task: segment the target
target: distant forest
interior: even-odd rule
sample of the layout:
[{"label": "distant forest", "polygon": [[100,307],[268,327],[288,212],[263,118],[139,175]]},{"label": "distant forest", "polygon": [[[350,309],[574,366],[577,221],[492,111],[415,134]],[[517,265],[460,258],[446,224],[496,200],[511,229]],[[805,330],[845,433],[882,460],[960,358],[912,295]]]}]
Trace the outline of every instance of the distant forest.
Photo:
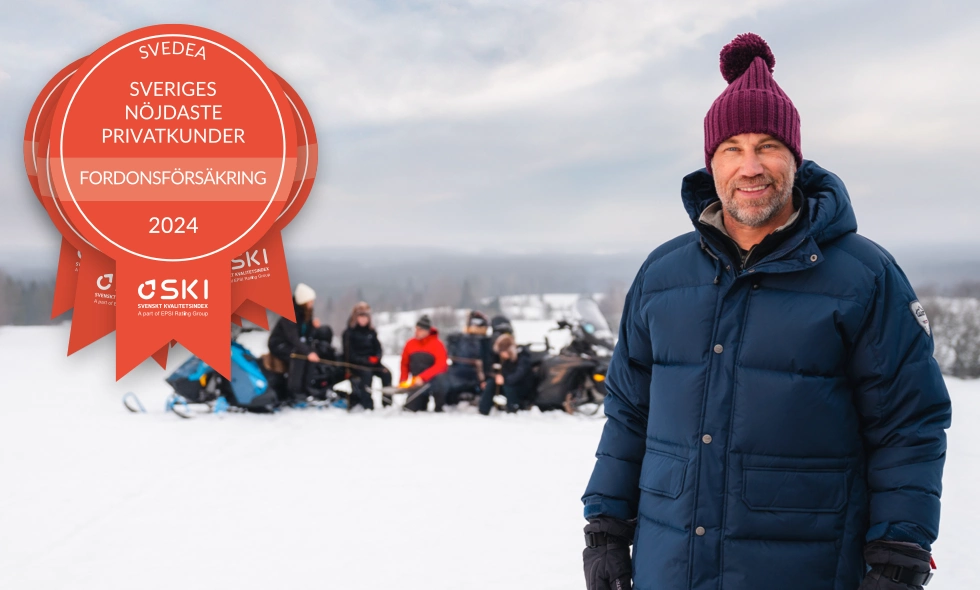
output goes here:
[{"label": "distant forest", "polygon": [[37,325],[50,324],[70,319],[70,312],[55,320],[50,318],[54,286],[54,280],[32,280],[13,278],[0,269],[0,325]]},{"label": "distant forest", "polygon": [[[331,259],[314,255],[289,257],[291,283],[305,282],[317,292],[317,315],[337,330],[342,330],[355,303],[366,300],[375,311],[400,311],[432,307],[480,309],[489,313],[500,312],[494,300],[502,295],[560,293],[607,294],[600,306],[613,327],[617,326],[626,289],[643,260],[643,255],[560,255],[479,257],[475,256],[417,255],[395,259],[381,255],[367,254],[356,259]],[[70,313],[51,321],[50,312],[54,283],[39,271],[14,273],[0,270],[0,325],[50,324],[70,319]]]},{"label": "distant forest", "polygon": [[[353,305],[359,301],[367,301],[375,311],[399,311],[430,307],[477,308],[492,314],[496,311],[495,298],[505,295],[558,293],[605,294],[600,306],[613,328],[617,327],[625,293],[645,257],[645,253],[598,254],[454,255],[440,252],[404,251],[373,251],[326,253],[319,251],[289,253],[289,269],[292,283],[305,282],[317,291],[317,315],[337,330],[342,330]],[[54,320],[49,317],[54,283],[38,265],[32,271],[0,271],[0,325],[50,324],[70,319],[70,312]],[[973,276],[973,266],[949,264],[944,274],[938,271],[945,268],[932,257],[927,257],[928,266],[912,261],[909,266],[920,298],[948,297],[980,298],[980,281],[963,278]]]}]

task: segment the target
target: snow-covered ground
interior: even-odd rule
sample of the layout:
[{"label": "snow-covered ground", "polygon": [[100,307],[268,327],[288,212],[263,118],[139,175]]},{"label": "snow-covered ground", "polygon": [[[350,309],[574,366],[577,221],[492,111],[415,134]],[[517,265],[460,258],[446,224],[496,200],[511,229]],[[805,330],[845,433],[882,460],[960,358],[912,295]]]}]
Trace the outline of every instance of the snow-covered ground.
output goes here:
[{"label": "snow-covered ground", "polygon": [[[233,414],[184,421],[161,412],[168,390],[161,370],[148,362],[118,383],[113,382],[112,337],[66,359],[67,326],[0,329],[0,589],[266,589],[339,588],[400,589],[581,588],[581,494],[591,469],[603,419],[534,413],[486,418],[467,410],[442,414],[405,415],[395,410],[350,414],[337,410],[288,410],[272,415]],[[958,590],[980,587],[980,573],[973,562],[980,519],[976,490],[980,489],[980,383],[949,379],[955,411],[946,471],[942,533],[935,549],[940,570],[929,589]],[[145,415],[128,414],[119,402],[122,393],[137,390],[151,412]],[[262,350],[262,334],[245,335],[251,348]],[[178,348],[172,351],[171,369],[187,355]],[[529,326],[523,338],[518,325],[518,340],[533,340]],[[397,373],[396,356],[384,360]]]}]

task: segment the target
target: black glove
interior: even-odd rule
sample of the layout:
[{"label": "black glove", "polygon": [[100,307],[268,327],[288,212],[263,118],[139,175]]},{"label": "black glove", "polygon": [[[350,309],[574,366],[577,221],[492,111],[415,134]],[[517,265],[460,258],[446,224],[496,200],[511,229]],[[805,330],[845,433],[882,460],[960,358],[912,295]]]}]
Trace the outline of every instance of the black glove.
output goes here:
[{"label": "black glove", "polygon": [[588,590],[631,590],[632,571],[630,549],[635,528],[635,521],[626,521],[604,516],[590,520],[585,529],[587,548],[583,551],[584,571]]},{"label": "black glove", "polygon": [[922,590],[931,577],[931,554],[915,544],[880,541],[875,541],[865,546],[864,559],[871,568],[858,590]]}]

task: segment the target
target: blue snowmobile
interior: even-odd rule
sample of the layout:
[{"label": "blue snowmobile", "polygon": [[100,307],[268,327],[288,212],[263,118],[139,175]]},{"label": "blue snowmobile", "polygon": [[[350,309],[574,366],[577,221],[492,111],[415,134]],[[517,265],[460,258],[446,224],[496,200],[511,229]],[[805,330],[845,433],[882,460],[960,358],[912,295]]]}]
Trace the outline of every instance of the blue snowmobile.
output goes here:
[{"label": "blue snowmobile", "polygon": [[232,341],[231,346],[231,379],[226,379],[197,357],[190,357],[165,380],[176,391],[167,399],[167,409],[184,418],[190,417],[189,404],[207,404],[214,413],[234,408],[257,412],[273,412],[278,405],[278,398],[269,385],[269,379],[261,367],[260,361],[238,342]]},{"label": "blue snowmobile", "polygon": [[[166,410],[171,411],[183,418],[192,418],[195,412],[190,409],[191,404],[206,404],[210,412],[222,412],[237,408],[241,411],[272,412],[278,407],[279,401],[269,382],[269,377],[263,369],[260,360],[236,340],[240,333],[252,331],[253,327],[235,330],[231,344],[231,378],[227,379],[213,370],[207,363],[193,356],[178,367],[165,381],[175,390],[166,400]],[[136,395],[128,392],[123,400],[125,407],[133,412],[146,412]]]},{"label": "blue snowmobile", "polygon": [[[346,401],[331,388],[343,378],[344,371],[336,365],[347,364],[325,359],[316,366],[297,373],[295,383],[286,381],[287,375],[270,372],[263,367],[263,362],[236,340],[240,334],[261,328],[233,326],[231,348],[231,379],[226,379],[197,357],[191,357],[165,379],[174,391],[166,400],[166,411],[171,411],[183,418],[190,418],[201,411],[192,410],[191,405],[205,406],[210,414],[231,411],[272,412],[285,405],[297,408],[313,407],[322,408],[329,406],[346,408]],[[333,359],[333,349],[329,342],[333,332],[326,328],[314,342],[323,357]],[[145,409],[136,394],[128,393],[123,397],[123,404],[132,413],[145,413]],[[286,398],[282,400],[276,390],[282,391]],[[291,390],[302,391],[298,395]]]}]

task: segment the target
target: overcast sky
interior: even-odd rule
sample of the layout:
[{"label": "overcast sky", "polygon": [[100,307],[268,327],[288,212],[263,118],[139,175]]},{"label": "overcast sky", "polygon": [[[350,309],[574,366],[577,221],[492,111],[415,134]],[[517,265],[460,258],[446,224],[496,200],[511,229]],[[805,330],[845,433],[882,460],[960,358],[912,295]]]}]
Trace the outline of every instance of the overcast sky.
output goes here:
[{"label": "overcast sky", "polygon": [[558,1],[554,0],[393,2],[343,1],[59,1],[4,2],[0,41],[0,251],[55,249],[60,239],[30,190],[23,167],[22,136],[30,106],[43,85],[64,65],[128,30],[155,23],[182,22],[210,27],[241,41],[298,90],[313,113],[321,146],[320,171],[309,203],[285,233],[288,248],[422,246],[471,251],[645,251],[692,227],[680,204],[681,176],[703,165],[703,114],[726,85],[718,70],[718,50],[739,32],[753,31],[768,40],[776,57],[775,77],[801,112],[803,155],[843,177],[856,207],[860,232],[891,248],[952,243],[980,244],[980,196],[977,191],[980,113],[980,2],[862,1]]}]

